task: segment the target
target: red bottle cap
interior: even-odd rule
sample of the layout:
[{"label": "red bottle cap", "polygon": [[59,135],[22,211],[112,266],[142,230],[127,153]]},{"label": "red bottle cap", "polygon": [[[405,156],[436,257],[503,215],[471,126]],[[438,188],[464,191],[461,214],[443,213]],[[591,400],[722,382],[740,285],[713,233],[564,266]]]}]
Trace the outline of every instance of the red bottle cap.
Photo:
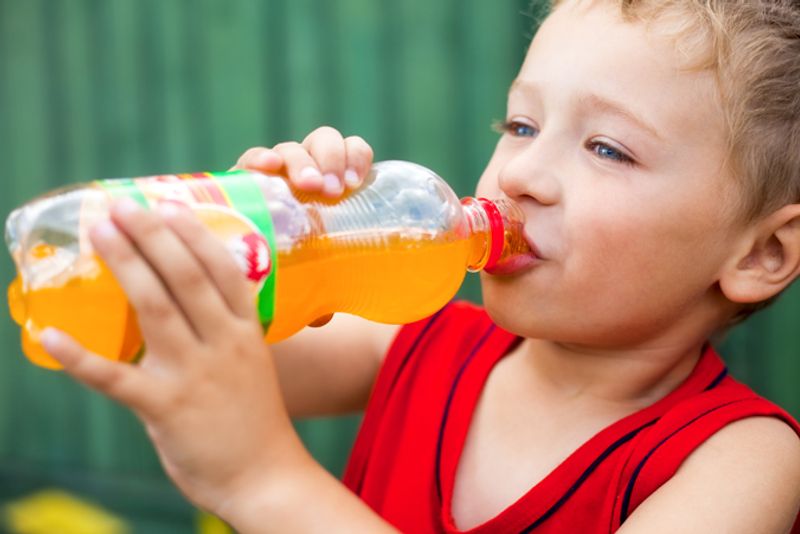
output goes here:
[{"label": "red bottle cap", "polygon": [[502,254],[505,239],[503,218],[497,206],[490,200],[483,198],[477,198],[486,213],[490,226],[490,233],[491,245],[488,259],[482,270],[489,272],[496,265]]}]

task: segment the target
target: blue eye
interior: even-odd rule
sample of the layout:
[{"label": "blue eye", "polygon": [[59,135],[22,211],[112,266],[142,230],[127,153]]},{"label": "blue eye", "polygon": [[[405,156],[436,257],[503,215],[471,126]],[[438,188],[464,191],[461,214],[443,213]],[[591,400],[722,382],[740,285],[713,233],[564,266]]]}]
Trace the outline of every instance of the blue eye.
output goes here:
[{"label": "blue eye", "polygon": [[633,159],[616,149],[606,144],[592,140],[586,147],[602,158],[629,165],[633,165],[635,163]]},{"label": "blue eye", "polygon": [[508,134],[514,137],[535,137],[538,133],[538,129],[528,124],[519,121],[515,121],[504,121],[493,125],[494,130],[502,134]]}]

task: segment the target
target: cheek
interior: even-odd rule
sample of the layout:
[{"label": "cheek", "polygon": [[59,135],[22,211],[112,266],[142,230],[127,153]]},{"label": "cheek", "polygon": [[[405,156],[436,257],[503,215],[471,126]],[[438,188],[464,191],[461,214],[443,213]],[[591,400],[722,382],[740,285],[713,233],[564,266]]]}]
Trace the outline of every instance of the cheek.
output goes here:
[{"label": "cheek", "polygon": [[636,303],[668,306],[670,301],[678,302],[693,298],[713,285],[722,257],[722,248],[717,227],[687,211],[677,214],[666,210],[634,211],[611,210],[605,207],[602,212],[595,211],[593,216],[585,218],[582,224],[571,227],[565,259],[565,279],[574,281],[576,292],[595,295],[601,300],[637,307]]}]

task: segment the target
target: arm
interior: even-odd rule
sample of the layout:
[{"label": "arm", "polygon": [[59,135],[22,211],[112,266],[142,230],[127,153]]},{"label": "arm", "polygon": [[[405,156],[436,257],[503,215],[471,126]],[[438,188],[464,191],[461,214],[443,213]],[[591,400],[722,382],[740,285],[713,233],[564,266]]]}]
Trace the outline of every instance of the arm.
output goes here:
[{"label": "arm", "polygon": [[790,427],[776,418],[755,417],[737,421],[720,430],[689,456],[674,476],[639,506],[618,532],[622,534],[694,533],[703,534],[718,532],[733,534],[741,533],[784,534],[790,531],[800,507],[800,439]]},{"label": "arm", "polygon": [[373,384],[384,356],[400,326],[375,323],[355,316],[339,314],[323,327],[305,329],[294,336],[271,347],[280,384],[287,410],[292,417],[302,417],[340,414],[361,410],[365,407]]}]

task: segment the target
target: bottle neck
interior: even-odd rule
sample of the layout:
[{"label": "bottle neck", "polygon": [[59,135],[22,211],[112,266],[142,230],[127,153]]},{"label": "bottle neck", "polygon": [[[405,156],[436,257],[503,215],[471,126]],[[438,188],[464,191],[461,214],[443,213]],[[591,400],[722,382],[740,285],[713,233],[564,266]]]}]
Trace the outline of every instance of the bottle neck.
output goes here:
[{"label": "bottle neck", "polygon": [[470,248],[467,263],[467,271],[474,272],[484,270],[491,273],[496,270],[500,270],[517,256],[532,254],[524,235],[524,215],[520,208],[512,201],[504,199],[493,202],[483,198],[465,197],[460,201],[468,224]]}]

